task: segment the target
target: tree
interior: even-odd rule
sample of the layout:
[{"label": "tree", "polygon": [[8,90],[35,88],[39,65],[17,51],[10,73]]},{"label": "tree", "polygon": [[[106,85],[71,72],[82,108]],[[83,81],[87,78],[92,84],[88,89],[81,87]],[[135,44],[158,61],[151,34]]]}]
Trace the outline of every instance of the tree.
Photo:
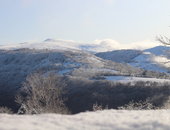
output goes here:
[{"label": "tree", "polygon": [[35,73],[37,74],[32,74],[26,78],[26,80],[23,85],[23,87],[20,92],[17,96],[15,101],[21,105],[21,108],[19,109],[19,113],[26,114],[30,114],[49,113],[58,113],[65,114],[69,112],[64,104],[64,102],[62,96],[64,92],[63,88],[66,86],[64,82],[61,79],[61,78],[54,74],[43,75],[39,74]]},{"label": "tree", "polygon": [[168,37],[164,36],[158,36],[160,37],[156,37],[156,40],[164,44],[165,45],[170,45],[170,39]]}]

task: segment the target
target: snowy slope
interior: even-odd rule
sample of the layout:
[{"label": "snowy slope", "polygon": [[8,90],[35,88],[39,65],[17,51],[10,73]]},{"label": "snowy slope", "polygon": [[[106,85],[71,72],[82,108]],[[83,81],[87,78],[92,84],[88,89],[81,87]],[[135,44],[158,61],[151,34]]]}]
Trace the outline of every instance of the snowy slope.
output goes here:
[{"label": "snowy slope", "polygon": [[112,41],[111,43],[108,41],[101,41],[90,43],[84,43],[68,40],[57,40],[51,39],[47,39],[41,42],[29,42],[31,43],[26,42],[17,44],[3,45],[0,46],[0,49],[7,49],[5,50],[16,49],[26,48],[35,49],[66,49],[71,49],[82,50],[92,52],[101,52],[108,51],[116,49],[114,45],[119,43],[117,43]]},{"label": "snowy slope", "polygon": [[[159,46],[159,47],[148,49],[143,51],[137,50],[123,50],[111,51],[104,53],[97,53],[96,56],[91,53],[87,52],[88,51],[92,52],[97,51],[111,50],[115,49],[114,42],[109,40],[101,41],[97,41],[92,44],[81,43],[73,41],[56,40],[52,39],[46,39],[45,41],[37,43],[24,43],[13,45],[0,46],[0,76],[1,82],[8,86],[11,86],[12,82],[15,86],[19,86],[20,84],[28,74],[39,71],[46,72],[54,72],[58,73],[62,75],[70,75],[80,77],[90,78],[98,76],[109,75],[107,76],[118,75],[126,75],[148,77],[164,78],[165,76],[159,77],[160,74],[146,73],[148,74],[143,76],[144,70],[132,67],[133,66],[145,69],[163,72],[167,72],[170,65],[169,62],[168,52],[168,48]],[[114,62],[129,63],[129,65],[125,64],[116,63]],[[115,61],[115,62],[108,61],[110,60]],[[161,50],[166,50],[166,54],[164,51]],[[81,51],[85,49],[87,51]]]},{"label": "snowy slope", "polygon": [[142,81],[145,82],[149,81],[152,82],[165,83],[165,82],[170,83],[170,80],[169,79],[165,79],[151,78],[136,77],[128,76],[105,76],[106,80],[112,81],[121,82],[125,83],[130,82]]},{"label": "snowy slope", "polygon": [[129,50],[117,50],[106,52],[96,53],[95,55],[104,59],[111,60],[116,62],[125,63],[131,62],[133,59],[134,58],[140,55],[141,53],[142,55],[142,51],[138,50],[134,50],[133,49]]},{"label": "snowy slope", "polygon": [[170,63],[170,47],[161,46],[157,46],[157,47],[152,48],[145,50],[144,50],[142,54],[138,56],[133,59],[133,62],[129,63],[133,66],[142,68],[148,70],[163,72],[167,72],[169,71]]},{"label": "snowy slope", "polygon": [[3,130],[57,130],[169,130],[170,128],[170,110],[151,110],[135,111],[113,110],[103,110],[105,111],[90,112],[82,113],[75,115],[59,115],[55,114],[33,115],[11,115],[1,114],[0,117],[0,129]]},{"label": "snowy slope", "polygon": [[[35,72],[39,72],[46,73],[51,72],[58,73],[62,75],[69,75],[73,76],[80,77],[90,78],[97,75],[102,75],[106,74],[113,75],[123,73],[129,74],[134,73],[142,73],[142,70],[130,66],[101,59],[101,58],[97,57],[94,55],[87,52],[76,50],[71,49],[69,50],[60,50],[62,49],[56,50],[48,50],[22,49],[18,49],[16,50],[0,50],[0,74],[1,84],[2,84],[11,88],[19,87],[22,81],[23,82],[25,78],[25,77],[31,73]],[[14,87],[10,87],[11,86],[16,86]]]},{"label": "snowy slope", "polygon": [[170,64],[170,47],[162,46],[157,46],[155,47],[141,51],[139,50],[120,50],[108,52],[104,52],[98,53],[95,55],[101,58],[111,60],[116,62],[127,63],[133,66],[145,69],[146,70],[148,70],[160,72],[169,72]]},{"label": "snowy slope", "polygon": [[22,48],[39,49],[75,49],[87,51],[92,52],[103,52],[116,50],[125,49],[138,49],[142,50],[144,49],[153,47],[159,44],[159,43],[154,42],[150,41],[138,42],[127,44],[120,43],[114,40],[110,39],[97,40],[90,42],[80,42],[69,40],[60,40],[50,39],[46,39],[46,40],[38,42],[26,42],[17,44],[1,45],[0,43],[0,49],[17,49]]},{"label": "snowy slope", "polygon": [[[115,62],[128,63],[133,66],[142,68],[148,70],[162,72],[166,72],[170,71],[168,70],[170,66],[170,47],[160,46],[158,46],[141,51],[142,50],[137,50],[131,49],[127,50],[118,50],[116,49],[124,48],[128,48],[128,47],[117,42],[116,41],[107,39],[103,40],[97,40],[91,43],[85,43],[77,42],[69,40],[61,40],[47,39],[41,42],[32,42],[28,43],[28,42],[18,44],[6,45],[2,45],[1,44],[0,49],[11,50],[24,48],[35,49],[51,49],[75,51],[79,50],[79,51],[98,52],[96,55],[97,56],[104,59],[111,60]],[[129,47],[131,47],[130,44]]]},{"label": "snowy slope", "polygon": [[[145,72],[144,70],[130,66],[130,65],[113,62],[98,57],[90,53],[84,51],[73,49],[63,49],[60,48],[56,49],[42,49],[44,50],[38,49],[27,49],[5,50],[0,50],[0,74],[1,84],[2,84],[9,87],[12,86],[19,87],[24,80],[27,75],[34,72],[41,72],[45,73],[50,72],[58,73],[62,75],[69,75],[73,76],[86,78],[90,79],[94,77],[108,75],[106,76],[120,75],[144,77],[149,77],[164,78],[168,77],[159,73],[152,73],[148,72],[147,74],[143,75]],[[147,65],[149,64],[144,64],[147,62],[145,62],[147,58],[143,58],[143,62],[139,56],[143,56],[143,54],[139,55],[138,51],[126,51],[129,56],[127,55],[128,58],[133,56],[133,52],[137,55],[136,60],[137,61],[137,58],[139,58],[138,62],[133,62],[130,63],[135,66],[142,65]],[[50,42],[48,41],[50,40],[46,41],[44,42]],[[153,65],[151,67],[154,65],[150,64],[149,65]],[[13,88],[15,87],[10,87]]]}]

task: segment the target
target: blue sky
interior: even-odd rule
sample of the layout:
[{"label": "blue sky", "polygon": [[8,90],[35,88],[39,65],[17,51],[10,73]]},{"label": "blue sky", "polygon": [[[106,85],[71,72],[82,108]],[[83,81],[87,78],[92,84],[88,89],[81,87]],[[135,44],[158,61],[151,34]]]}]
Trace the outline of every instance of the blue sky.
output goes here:
[{"label": "blue sky", "polygon": [[134,42],[149,40],[154,40],[156,36],[160,34],[170,36],[170,10],[169,6],[170,4],[170,0],[0,0],[0,44],[13,43],[23,42],[28,41],[41,41],[47,38],[62,39],[69,40],[73,40],[83,42],[89,42],[93,41],[97,39],[112,39],[126,44]]}]

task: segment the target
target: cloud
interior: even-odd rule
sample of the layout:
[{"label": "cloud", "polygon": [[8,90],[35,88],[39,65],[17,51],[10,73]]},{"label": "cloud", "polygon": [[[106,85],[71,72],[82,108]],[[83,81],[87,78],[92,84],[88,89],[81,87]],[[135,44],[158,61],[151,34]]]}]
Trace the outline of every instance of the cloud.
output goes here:
[{"label": "cloud", "polygon": [[92,43],[94,44],[102,46],[106,46],[110,47],[110,50],[123,49],[139,49],[141,50],[157,46],[161,45],[161,44],[155,41],[156,42],[148,40],[136,42],[131,43],[127,44],[120,43],[117,41],[110,39],[104,39],[102,40],[96,40]]},{"label": "cloud", "polygon": [[144,40],[146,41],[135,42],[131,43],[128,45],[130,48],[137,49],[142,49],[140,50],[145,49],[157,46],[161,45],[162,44],[156,41]]},{"label": "cloud", "polygon": [[14,44],[1,46],[0,49],[23,48],[44,48],[50,48],[48,49],[54,48],[52,49],[59,48],[64,48],[81,49],[86,50],[94,52],[103,52],[116,50],[125,49],[137,49],[142,50],[150,48],[161,45],[160,43],[152,41],[147,40],[139,42],[135,42],[128,44],[119,43],[119,42],[112,39],[94,40],[96,41],[86,43],[84,42],[79,42],[70,40],[56,39],[47,39],[43,42],[40,42],[38,41],[21,44]]}]

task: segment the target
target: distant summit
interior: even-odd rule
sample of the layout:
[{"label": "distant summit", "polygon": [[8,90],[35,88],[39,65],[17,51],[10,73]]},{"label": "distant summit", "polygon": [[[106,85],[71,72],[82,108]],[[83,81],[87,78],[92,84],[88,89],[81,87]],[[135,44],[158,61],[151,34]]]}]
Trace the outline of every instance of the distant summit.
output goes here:
[{"label": "distant summit", "polygon": [[157,47],[150,48],[145,50],[145,52],[149,52],[154,54],[157,55],[166,55],[167,52],[170,51],[170,47],[168,46],[155,46]]},{"label": "distant summit", "polygon": [[49,38],[45,40],[43,41],[45,42],[56,42],[56,40]]},{"label": "distant summit", "polygon": [[109,60],[116,62],[122,63],[126,63],[132,66],[140,68],[147,70],[160,72],[164,72],[169,73],[170,63],[170,47],[168,46],[155,46],[155,47],[143,50],[119,50],[104,52],[96,53],[96,57],[97,56],[104,59]]},{"label": "distant summit", "polygon": [[[38,42],[27,42],[20,44],[22,43],[16,44],[8,44],[0,46],[0,49],[4,49],[9,50],[24,48],[35,49],[69,49],[67,50],[73,49],[86,51],[94,53],[101,52],[113,51],[116,50],[127,49],[138,50],[136,49],[142,50],[157,46],[157,43],[150,43],[146,42],[141,44],[142,43],[130,44],[122,44],[114,40],[110,39],[96,40],[92,42],[79,42],[71,40],[67,40],[57,39],[48,38],[43,41]],[[133,52],[127,52],[129,55],[133,54]],[[160,49],[158,46],[158,50]],[[158,53],[157,50],[156,52]],[[114,53],[115,55],[115,52]]]}]

